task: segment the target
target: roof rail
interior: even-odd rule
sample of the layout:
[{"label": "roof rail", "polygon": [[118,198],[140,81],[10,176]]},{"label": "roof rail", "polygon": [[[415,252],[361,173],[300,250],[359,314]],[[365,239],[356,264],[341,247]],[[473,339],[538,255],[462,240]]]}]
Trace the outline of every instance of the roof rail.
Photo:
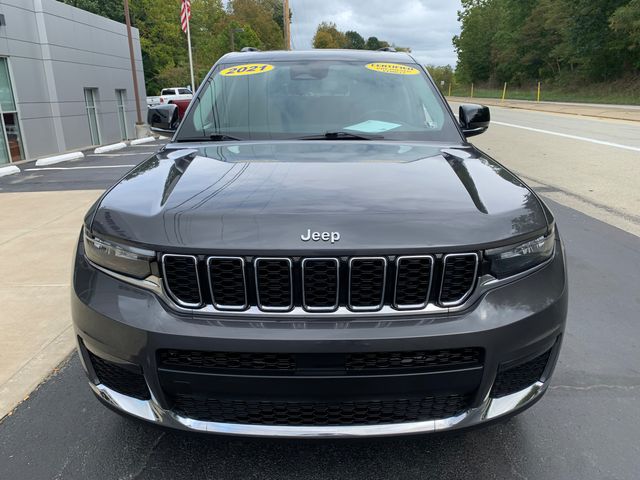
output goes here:
[{"label": "roof rail", "polygon": [[392,52],[396,52],[396,49],[394,47],[386,46],[388,47],[384,47],[377,49],[377,51]]},{"label": "roof rail", "polygon": [[248,47],[244,47],[239,51],[242,52],[256,52],[260,51],[258,48],[254,47],[246,46]]}]

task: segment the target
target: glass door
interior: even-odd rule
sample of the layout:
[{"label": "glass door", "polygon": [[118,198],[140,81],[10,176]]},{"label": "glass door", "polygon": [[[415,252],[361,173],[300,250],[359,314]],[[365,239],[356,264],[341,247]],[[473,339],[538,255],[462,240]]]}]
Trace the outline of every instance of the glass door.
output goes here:
[{"label": "glass door", "polygon": [[122,140],[128,140],[126,117],[126,112],[125,108],[126,102],[126,90],[120,89],[116,89],[117,112],[119,121],[121,137]]},{"label": "glass door", "polygon": [[0,164],[24,159],[24,154],[16,104],[9,72],[7,58],[0,56],[0,160]]},{"label": "glass door", "polygon": [[93,88],[84,88],[86,109],[88,118],[91,141],[91,145],[101,145],[97,114],[96,96],[97,89]]}]

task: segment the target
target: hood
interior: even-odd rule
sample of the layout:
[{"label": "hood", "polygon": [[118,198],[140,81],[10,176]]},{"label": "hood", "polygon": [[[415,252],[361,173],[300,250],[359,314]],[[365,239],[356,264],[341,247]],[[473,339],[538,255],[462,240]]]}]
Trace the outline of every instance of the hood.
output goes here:
[{"label": "hood", "polygon": [[[93,218],[92,228],[94,232],[154,248],[207,253],[230,252],[243,253],[313,251],[365,251],[388,252],[489,246],[547,229],[547,218],[539,200],[517,177],[470,146],[451,148],[426,144],[405,144],[364,141],[299,141],[295,142],[224,143],[186,146],[172,145],[132,170],[104,196]],[[339,232],[339,241],[302,241],[301,236],[312,232]]]}]

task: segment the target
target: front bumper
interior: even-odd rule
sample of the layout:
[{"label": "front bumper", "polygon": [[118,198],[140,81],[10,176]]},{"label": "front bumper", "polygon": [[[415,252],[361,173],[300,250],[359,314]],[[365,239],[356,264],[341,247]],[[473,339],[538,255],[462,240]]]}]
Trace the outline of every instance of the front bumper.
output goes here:
[{"label": "front bumper", "polygon": [[[567,284],[562,247],[559,241],[553,260],[544,267],[517,281],[489,291],[468,311],[445,315],[409,315],[386,320],[379,317],[335,318],[274,319],[226,317],[222,315],[207,317],[179,314],[171,310],[153,293],[122,282],[92,267],[81,254],[77,256],[73,282],[72,312],[82,360],[93,390],[101,401],[116,410],[153,423],[184,430],[248,436],[323,437],[378,436],[431,432],[466,428],[514,414],[532,405],[546,390],[557,359],[565,324],[567,305]],[[343,398],[377,396],[388,398],[415,390],[428,394],[432,385],[441,392],[453,387],[468,389],[469,400],[464,410],[446,417],[419,421],[342,425],[285,425],[208,421],[183,415],[174,408],[171,390],[183,388],[188,394],[208,383],[219,383],[218,391],[234,399],[234,395],[268,401],[274,398],[290,401],[314,399],[314,395]],[[476,346],[484,351],[481,368],[473,371],[447,371],[346,377],[322,376],[259,377],[251,375],[207,375],[190,371],[181,383],[180,372],[170,372],[172,380],[167,387],[167,373],[160,368],[157,352],[164,349],[174,349],[225,352],[261,352],[317,355],[362,352],[402,352],[414,350],[456,349]],[[141,369],[150,397],[144,400],[121,393],[100,381],[92,365],[91,355],[116,363]],[[548,351],[548,359],[540,376],[516,391],[497,397],[491,393],[497,376],[504,368],[528,361]]]}]

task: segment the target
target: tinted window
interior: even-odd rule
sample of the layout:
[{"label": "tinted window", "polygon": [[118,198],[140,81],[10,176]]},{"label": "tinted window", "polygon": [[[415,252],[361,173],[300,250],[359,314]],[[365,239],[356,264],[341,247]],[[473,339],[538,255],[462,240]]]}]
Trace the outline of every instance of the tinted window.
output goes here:
[{"label": "tinted window", "polygon": [[178,93],[181,94],[191,94],[193,93],[189,90],[185,88],[181,88],[183,89],[178,89]]},{"label": "tinted window", "polygon": [[161,95],[174,95],[175,93],[174,89],[163,89],[161,93]]},{"label": "tinted window", "polygon": [[206,139],[215,134],[225,134],[245,139],[291,139],[337,131],[381,136],[391,140],[413,140],[460,141],[460,136],[436,91],[420,67],[416,65],[388,64],[336,61],[297,61],[244,65],[223,65],[218,67],[201,92],[195,106],[180,128],[177,139]]}]

